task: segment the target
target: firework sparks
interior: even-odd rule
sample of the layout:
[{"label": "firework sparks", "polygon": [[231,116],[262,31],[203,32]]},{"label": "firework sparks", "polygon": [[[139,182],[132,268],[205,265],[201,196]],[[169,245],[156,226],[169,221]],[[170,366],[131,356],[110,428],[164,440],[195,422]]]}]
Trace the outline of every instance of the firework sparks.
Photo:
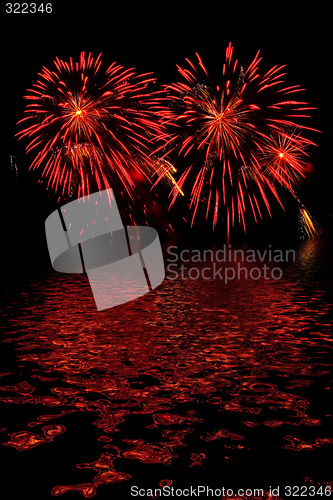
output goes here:
[{"label": "firework sparks", "polygon": [[68,63],[57,58],[54,62],[55,69],[50,70],[44,67],[37,81],[25,97],[27,104],[24,117],[18,123],[24,127],[18,134],[19,138],[29,138],[28,152],[35,152],[35,157],[30,168],[41,170],[42,177],[47,179],[47,186],[63,196],[70,196],[74,190],[79,197],[89,194],[92,186],[98,190],[119,187],[132,199],[135,186],[135,178],[146,178],[149,182],[154,169],[154,163],[150,158],[151,139],[162,132],[154,111],[157,94],[149,92],[149,86],[156,81],[150,74],[137,75],[134,69],[125,69],[114,62],[104,72],[102,68],[101,53],[96,59],[82,52],[77,63],[71,57]]},{"label": "firework sparks", "polygon": [[277,183],[291,191],[306,177],[308,153],[307,152],[308,147],[316,144],[301,135],[299,131],[295,130],[289,133],[284,131],[278,132],[273,131],[271,135],[262,137],[262,142],[259,146],[260,152],[258,156],[263,173]]},{"label": "firework sparks", "polygon": [[169,181],[182,196],[185,196],[183,191],[179,186],[174,177],[174,175],[177,171],[176,169],[170,162],[163,158],[159,159],[154,158],[155,163],[157,178],[153,186],[153,189],[162,179],[168,182]]},{"label": "firework sparks", "polygon": [[249,212],[256,222],[263,217],[263,207],[271,216],[271,205],[273,198],[282,206],[279,193],[281,186],[291,191],[304,175],[304,162],[307,147],[313,143],[303,137],[303,133],[311,129],[302,125],[301,120],[309,115],[311,108],[307,103],[295,100],[293,96],[302,90],[299,86],[284,86],[284,66],[275,66],[265,73],[261,74],[259,51],[246,71],[233,57],[233,47],[229,44],[226,51],[226,59],[223,65],[221,82],[214,87],[199,54],[196,65],[186,58],[188,68],[177,68],[184,81],[165,86],[166,98],[170,105],[161,112],[170,132],[161,149],[161,157],[176,165],[181,174],[172,187],[170,207],[174,204],[179,194],[185,192],[190,198],[189,207],[192,213],[192,226],[200,205],[205,211],[206,219],[211,218],[214,228],[220,219],[224,220],[229,234],[231,228],[240,223],[246,232],[246,218]]},{"label": "firework sparks", "polygon": [[323,234],[323,229],[315,219],[304,206],[302,206],[299,213],[300,225],[301,233],[309,239],[313,239],[320,238]]}]

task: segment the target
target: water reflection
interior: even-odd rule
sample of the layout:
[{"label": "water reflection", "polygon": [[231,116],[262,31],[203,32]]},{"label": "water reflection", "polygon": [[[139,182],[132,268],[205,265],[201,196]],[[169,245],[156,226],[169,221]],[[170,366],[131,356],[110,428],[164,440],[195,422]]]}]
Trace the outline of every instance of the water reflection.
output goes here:
[{"label": "water reflection", "polygon": [[269,433],[273,449],[302,452],[332,446],[333,436],[328,431],[332,416],[332,405],[316,405],[316,391],[321,390],[328,402],[332,395],[332,307],[331,269],[326,268],[326,254],[321,242],[306,242],[299,249],[296,262],[285,266],[282,280],[235,281],[226,285],[220,281],[166,280],[160,288],[133,302],[101,312],[96,312],[88,282],[81,276],[76,277],[51,273],[12,293],[19,295],[19,303],[10,302],[6,310],[8,324],[2,336],[3,342],[14,346],[17,355],[16,366],[22,375],[6,370],[1,375],[1,403],[9,405],[37,405],[39,414],[22,429],[11,431],[5,425],[3,444],[25,452],[42,444],[46,446],[67,432],[64,420],[66,416],[83,412],[93,416],[91,423],[82,429],[82,437],[91,432],[91,425],[98,430],[99,459],[93,452],[91,462],[77,465],[77,469],[89,469],[95,474],[91,482],[55,485],[51,493],[56,496],[73,490],[88,498],[95,496],[99,485],[126,481],[133,478],[133,468],[128,472],[131,461],[169,466],[181,455],[186,467],[194,471],[206,464],[211,443],[216,443],[226,460],[253,450],[252,433],[256,432],[257,439],[265,440]]}]

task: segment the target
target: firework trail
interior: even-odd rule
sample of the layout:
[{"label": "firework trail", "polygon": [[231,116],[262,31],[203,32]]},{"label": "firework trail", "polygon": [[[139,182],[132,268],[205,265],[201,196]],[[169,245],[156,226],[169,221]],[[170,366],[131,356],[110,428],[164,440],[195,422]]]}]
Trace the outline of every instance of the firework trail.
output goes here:
[{"label": "firework trail", "polygon": [[111,64],[106,70],[102,69],[101,54],[95,58],[82,52],[77,63],[71,57],[68,62],[55,58],[53,70],[43,67],[38,80],[27,93],[25,97],[27,104],[23,119],[18,122],[23,129],[17,134],[20,138],[29,138],[29,143],[25,151],[36,153],[30,168],[41,170],[41,176],[47,179],[47,188],[53,189],[63,197],[70,196],[75,192],[79,197],[87,195],[92,190],[113,188],[116,192],[118,188],[133,200],[137,181],[145,179],[149,182],[156,167],[150,157],[151,142],[154,137],[161,133],[161,126],[158,122],[154,108],[157,100],[156,93],[150,93],[149,88],[156,80],[149,74],[138,74],[132,69],[125,69],[117,63]]},{"label": "firework trail", "polygon": [[[282,187],[292,192],[305,174],[306,149],[313,143],[302,135],[312,129],[301,124],[312,108],[305,102],[295,100],[295,96],[302,90],[299,86],[285,86],[284,81],[284,66],[274,66],[263,74],[259,71],[261,58],[259,51],[248,68],[244,69],[233,56],[233,49],[230,43],[226,51],[226,59],[222,69],[222,78],[219,85],[214,86],[199,55],[195,64],[186,58],[188,68],[177,68],[184,81],[165,86],[167,105],[160,112],[169,131],[158,151],[161,159],[180,171],[180,177],[172,183],[170,207],[174,204],[179,194],[185,194],[190,197],[189,207],[192,214],[192,226],[200,205],[205,211],[206,220],[212,219],[213,229],[221,218],[226,222],[228,235],[231,229],[238,223],[246,230],[246,218],[250,213],[256,222],[263,217],[263,208],[271,215],[271,205],[273,199],[283,206],[279,192]],[[165,168],[156,182],[167,176]]]},{"label": "firework trail", "polygon": [[313,239],[319,238],[326,235],[325,231],[317,221],[301,203],[299,210],[299,227],[300,233],[302,238]]}]

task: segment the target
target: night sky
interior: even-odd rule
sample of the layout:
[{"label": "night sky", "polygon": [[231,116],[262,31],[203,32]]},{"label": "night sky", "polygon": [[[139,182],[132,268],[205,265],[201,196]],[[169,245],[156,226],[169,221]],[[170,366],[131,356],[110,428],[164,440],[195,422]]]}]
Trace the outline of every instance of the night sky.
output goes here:
[{"label": "night sky", "polygon": [[[312,212],[330,226],[332,206],[332,167],[330,154],[332,102],[330,35],[329,16],[323,3],[316,2],[315,7],[303,2],[253,2],[249,1],[227,2],[222,0],[201,2],[110,2],[109,6],[104,2],[94,1],[89,8],[87,3],[53,4],[53,14],[9,14],[2,16],[2,106],[3,129],[1,151],[1,175],[3,192],[2,205],[8,216],[4,225],[11,227],[16,223],[24,227],[33,220],[36,233],[43,235],[44,219],[54,207],[43,187],[36,184],[36,176],[27,173],[29,162],[24,153],[24,140],[20,144],[14,136],[18,129],[15,124],[25,106],[23,94],[34,82],[43,65],[51,68],[54,57],[66,58],[78,56],[82,50],[96,55],[102,51],[104,64],[116,61],[126,67],[134,67],[140,72],[154,71],[160,84],[169,83],[178,79],[176,64],[183,64],[185,56],[193,60],[195,52],[199,52],[211,76],[218,75],[225,56],[225,49],[230,41],[234,46],[235,54],[243,66],[247,66],[260,48],[263,58],[263,67],[268,69],[276,64],[287,64],[287,83],[299,84],[306,89],[305,100],[317,108],[309,125],[323,132],[312,137],[319,146],[310,151],[314,171],[303,187],[303,197]],[[19,181],[17,185],[10,167],[9,154],[17,158]],[[21,215],[17,216],[17,205]]]}]

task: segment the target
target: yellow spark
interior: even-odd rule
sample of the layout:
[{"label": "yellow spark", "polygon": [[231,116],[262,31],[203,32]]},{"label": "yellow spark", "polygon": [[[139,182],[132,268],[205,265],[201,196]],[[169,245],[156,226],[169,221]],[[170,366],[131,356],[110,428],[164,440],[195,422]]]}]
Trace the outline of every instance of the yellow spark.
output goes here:
[{"label": "yellow spark", "polygon": [[184,192],[182,190],[179,185],[178,185],[176,181],[171,174],[168,174],[168,175],[171,180],[171,181],[173,184],[177,189],[179,193],[183,196],[185,196]]},{"label": "yellow spark", "polygon": [[306,232],[307,236],[311,239],[315,238],[320,237],[320,229],[310,215],[305,208],[301,208],[301,212],[303,220],[303,226]]},{"label": "yellow spark", "polygon": [[165,160],[162,165],[162,166],[159,170],[160,173],[162,170],[163,175],[169,179],[176,188],[181,195],[185,196],[184,192],[178,184],[173,176],[170,171],[175,172],[173,173],[177,172],[176,168],[169,162]]}]

